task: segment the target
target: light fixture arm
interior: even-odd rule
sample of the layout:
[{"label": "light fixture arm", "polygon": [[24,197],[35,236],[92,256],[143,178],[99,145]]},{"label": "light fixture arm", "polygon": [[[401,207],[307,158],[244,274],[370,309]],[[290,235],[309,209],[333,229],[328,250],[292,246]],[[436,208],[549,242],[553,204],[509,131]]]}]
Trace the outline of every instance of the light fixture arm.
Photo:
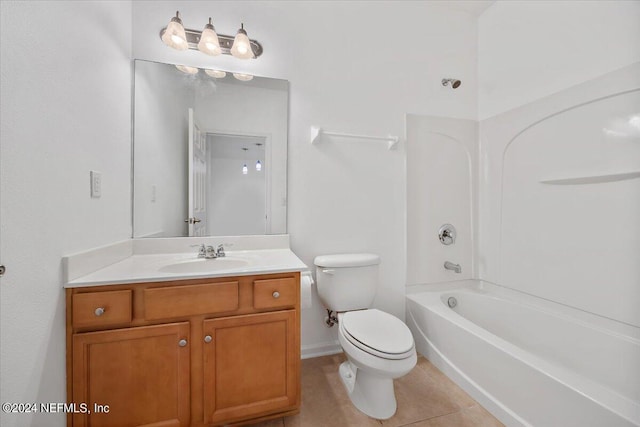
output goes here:
[{"label": "light fixture arm", "polygon": [[[189,49],[198,50],[198,45],[202,31],[184,28]],[[221,51],[224,54],[231,55],[230,51],[236,36],[231,36],[222,34],[218,34]],[[263,47],[257,40],[250,39],[251,48],[254,54],[255,58],[259,57],[263,52]],[[160,32],[160,37],[161,39],[167,28],[163,28]]]}]

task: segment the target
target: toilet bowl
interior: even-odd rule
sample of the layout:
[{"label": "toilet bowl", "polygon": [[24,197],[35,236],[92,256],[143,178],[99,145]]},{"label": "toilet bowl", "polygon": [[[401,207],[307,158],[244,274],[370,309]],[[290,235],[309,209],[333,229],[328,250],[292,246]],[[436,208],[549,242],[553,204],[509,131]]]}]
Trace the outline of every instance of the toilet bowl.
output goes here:
[{"label": "toilet bowl", "polygon": [[339,342],[346,355],[348,360],[342,363],[339,370],[340,377],[354,406],[367,415],[379,419],[387,419],[395,414],[397,406],[393,385],[393,379],[404,376],[416,365],[417,357],[413,338],[407,326],[397,318],[392,315],[376,309],[339,313]]},{"label": "toilet bowl", "polygon": [[417,357],[413,338],[409,329],[401,320],[390,314],[380,310],[371,308],[376,294],[378,279],[378,267],[381,258],[374,253],[323,255],[315,258],[317,286],[320,299],[329,312],[328,325],[334,325],[332,312],[337,313],[339,342],[348,359],[339,368],[340,377],[352,402],[362,412],[376,419],[387,419],[394,415],[397,407],[393,385],[393,380],[406,374],[416,365]]}]

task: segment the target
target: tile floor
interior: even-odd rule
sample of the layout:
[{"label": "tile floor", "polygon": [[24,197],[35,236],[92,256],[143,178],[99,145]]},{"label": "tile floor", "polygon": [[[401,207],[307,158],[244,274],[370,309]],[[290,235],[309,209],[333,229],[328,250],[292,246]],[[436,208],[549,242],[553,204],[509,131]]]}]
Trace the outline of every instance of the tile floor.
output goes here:
[{"label": "tile floor", "polygon": [[302,402],[300,414],[256,424],[253,427],[341,427],[359,426],[420,427],[495,427],[503,425],[474,400],[423,357],[419,357],[417,365],[408,375],[395,381],[395,387],[398,409],[392,418],[382,421],[369,418],[353,407],[338,376],[338,365],[345,360],[344,355],[340,354],[302,360]]}]

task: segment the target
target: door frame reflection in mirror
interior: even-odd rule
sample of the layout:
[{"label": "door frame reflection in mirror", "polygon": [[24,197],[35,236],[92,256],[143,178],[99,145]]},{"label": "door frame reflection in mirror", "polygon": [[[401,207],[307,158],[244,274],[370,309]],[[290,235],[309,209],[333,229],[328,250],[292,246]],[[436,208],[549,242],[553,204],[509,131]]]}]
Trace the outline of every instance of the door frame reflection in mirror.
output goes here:
[{"label": "door frame reflection in mirror", "polygon": [[[286,234],[287,166],[289,102],[289,81],[256,76],[251,82],[236,81],[229,72],[226,79],[216,80],[201,72],[193,76],[187,76],[176,69],[174,65],[140,60],[134,60],[133,124],[134,132],[132,163],[132,221],[133,237],[187,237],[188,203],[185,196],[188,185],[187,171],[179,172],[188,165],[178,166],[176,162],[189,161],[188,147],[161,148],[156,144],[168,144],[167,140],[182,140],[182,133],[187,146],[188,123],[183,123],[180,117],[187,116],[186,110],[169,117],[179,129],[167,128],[166,117],[154,117],[150,113],[163,114],[162,104],[168,104],[170,109],[177,110],[180,104],[212,108],[202,115],[216,118],[216,122],[201,125],[201,133],[266,137],[264,169],[266,181],[265,202],[267,221],[264,234]],[[236,232],[208,235],[246,235],[254,233]],[[237,106],[241,113],[225,112],[233,105]],[[183,231],[176,224],[179,211],[184,212],[179,215]],[[171,188],[165,189],[160,185],[168,183]],[[184,188],[180,197],[180,188]]]},{"label": "door frame reflection in mirror", "polygon": [[[249,172],[239,181],[248,181],[255,176],[262,176],[264,208],[260,212],[260,221],[264,231],[259,233],[255,227],[253,234],[271,234],[271,166],[271,141],[272,137],[270,133],[252,132],[240,132],[223,129],[202,130],[207,137],[207,149],[212,155],[215,148],[211,145],[216,137],[225,139],[234,138],[238,139],[238,151],[247,148],[247,153],[256,149],[249,148],[249,144],[254,144],[259,140],[263,148],[258,150],[264,150],[264,154],[261,158],[262,170],[257,175],[251,154],[241,155],[237,164],[233,165],[233,158],[216,157],[221,160],[226,160],[232,167],[227,176],[240,176],[242,171],[240,163],[246,164]],[[225,235],[236,235],[238,231],[232,226],[226,226],[215,220],[217,211],[224,210],[224,206],[216,206],[215,201],[210,201],[207,206],[215,210],[207,218],[211,230],[209,234],[220,235],[225,232],[215,232],[219,228],[232,230]],[[239,190],[243,192],[240,197],[246,197],[247,193],[256,189],[256,182],[254,178],[252,183],[245,185],[239,182],[235,183]],[[254,218],[253,224],[256,228],[257,213],[255,209],[245,214]],[[233,194],[225,195],[223,203],[234,203]],[[210,182],[216,185],[216,176],[210,176]],[[227,223],[232,219],[230,215],[221,220]],[[242,139],[255,140],[251,142],[241,142]],[[236,208],[239,200],[235,198]],[[234,210],[236,217],[239,210]],[[239,175],[232,175],[237,171]]]}]

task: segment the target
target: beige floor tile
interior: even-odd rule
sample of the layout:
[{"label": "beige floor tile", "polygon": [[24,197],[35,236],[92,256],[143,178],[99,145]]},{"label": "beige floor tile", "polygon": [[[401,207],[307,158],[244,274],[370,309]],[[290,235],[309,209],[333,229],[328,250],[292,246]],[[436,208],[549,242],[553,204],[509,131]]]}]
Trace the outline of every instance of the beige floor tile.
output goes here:
[{"label": "beige floor tile", "polygon": [[265,421],[258,423],[245,426],[247,427],[284,427],[284,422],[283,418],[279,418],[271,420]]},{"label": "beige floor tile", "polygon": [[315,427],[380,426],[379,422],[364,415],[352,405],[340,380],[338,372],[339,364],[346,359],[341,355],[336,355],[304,360],[302,364],[302,401],[300,414],[284,418],[285,427]]},{"label": "beige floor tile", "polygon": [[383,420],[382,425],[391,427],[401,426],[430,418],[455,412],[463,408],[454,397],[441,388],[438,383],[431,378],[426,371],[417,366],[410,373],[403,377],[395,380],[394,385],[398,406],[396,414],[388,420]]},{"label": "beige floor tile", "polygon": [[441,389],[455,400],[461,408],[471,407],[479,404],[463,390],[424,357],[419,357],[418,360],[417,367],[424,370],[437,385]]},{"label": "beige floor tile", "polygon": [[[347,358],[342,354],[303,360],[302,365],[302,402],[300,414],[284,418],[284,427],[318,427],[387,426],[398,427],[402,426],[421,427],[493,427],[502,425],[454,383],[427,360],[420,356],[417,366],[407,375],[395,381],[394,385],[399,409],[391,419],[382,421],[373,419],[363,414],[353,406],[339,378],[338,367]],[[281,424],[274,424],[267,427],[275,427]]]},{"label": "beige floor tile", "polygon": [[445,415],[416,423],[405,427],[503,427],[505,426],[496,419],[482,407],[478,405],[451,414]]}]

